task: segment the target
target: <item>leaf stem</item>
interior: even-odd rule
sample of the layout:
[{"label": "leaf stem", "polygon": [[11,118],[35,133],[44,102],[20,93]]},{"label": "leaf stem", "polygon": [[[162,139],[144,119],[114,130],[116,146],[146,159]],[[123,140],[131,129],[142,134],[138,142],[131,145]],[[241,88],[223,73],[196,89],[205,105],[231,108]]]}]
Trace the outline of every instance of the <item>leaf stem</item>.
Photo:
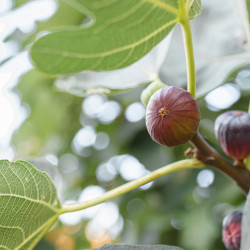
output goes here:
[{"label": "leaf stem", "polygon": [[183,0],[179,0],[180,9],[179,16],[179,21],[181,25],[183,34],[184,44],[185,53],[186,57],[187,69],[187,73],[188,79],[187,88],[194,98],[195,98],[196,87],[195,66],[193,47],[192,36],[188,12],[189,14],[189,8],[187,9]]},{"label": "leaf stem", "polygon": [[126,193],[138,187],[154,180],[160,177],[176,171],[178,170],[196,168],[203,168],[205,165],[200,161],[196,159],[187,159],[189,160],[184,160],[173,163],[156,170],[147,175],[144,176],[136,180],[127,183],[110,191],[107,192],[103,195],[91,200],[79,203],[64,205],[60,213],[72,212],[80,210],[96,205],[114,198]]}]

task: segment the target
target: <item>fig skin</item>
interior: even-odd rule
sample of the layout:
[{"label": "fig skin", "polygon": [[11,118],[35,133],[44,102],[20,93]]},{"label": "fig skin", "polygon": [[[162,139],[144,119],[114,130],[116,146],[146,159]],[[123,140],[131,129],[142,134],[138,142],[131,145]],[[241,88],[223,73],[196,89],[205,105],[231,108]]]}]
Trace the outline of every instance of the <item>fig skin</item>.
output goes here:
[{"label": "fig skin", "polygon": [[222,114],[216,119],[215,124],[215,134],[220,145],[224,152],[229,156],[236,160],[236,162],[240,162],[250,154],[250,116],[247,112],[237,111],[229,111]]},{"label": "fig skin", "polygon": [[222,230],[223,242],[227,250],[238,250],[240,249],[241,237],[241,230],[242,212],[240,211],[234,211],[234,212],[226,216],[223,221],[223,228]]},{"label": "fig skin", "polygon": [[144,105],[146,107],[148,103],[150,98],[153,94],[155,92],[159,89],[164,88],[162,87],[166,87],[166,84],[165,84],[160,81],[155,81],[150,84],[142,91],[140,99],[141,99],[141,101]]},{"label": "fig skin", "polygon": [[198,129],[200,118],[200,113],[198,105],[196,101],[191,94],[183,89],[177,87],[171,86],[167,86],[156,91],[151,97],[148,103],[146,111],[146,126],[149,133],[152,139],[158,143],[169,147],[176,146],[183,144],[187,142],[193,138]]}]

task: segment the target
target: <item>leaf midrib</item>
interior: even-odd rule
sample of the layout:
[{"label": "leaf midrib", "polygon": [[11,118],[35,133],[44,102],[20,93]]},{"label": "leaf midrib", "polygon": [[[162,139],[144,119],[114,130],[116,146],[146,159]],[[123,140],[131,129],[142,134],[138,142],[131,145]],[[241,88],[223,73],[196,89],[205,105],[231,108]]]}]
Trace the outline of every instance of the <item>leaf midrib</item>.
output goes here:
[{"label": "leaf midrib", "polygon": [[45,202],[40,200],[36,200],[31,198],[20,195],[12,194],[0,194],[0,197],[13,197],[18,198],[32,202],[37,203],[46,207],[53,211],[53,212],[57,213],[61,210],[57,209],[48,203]]},{"label": "leaf midrib", "polygon": [[56,214],[43,224],[41,225],[43,226],[38,227],[38,229],[28,236],[19,246],[14,249],[17,250],[18,250],[27,243],[28,243],[30,239],[32,239],[35,235],[41,231],[47,226],[51,224],[51,225],[54,224],[54,223],[56,220],[59,214],[58,212],[57,214]]},{"label": "leaf midrib", "polygon": [[[20,245],[15,248],[15,250],[18,250],[19,249],[27,243],[28,243],[30,239],[31,239],[37,234],[43,230],[43,229],[47,227],[45,226],[49,227],[49,225],[51,225],[51,227],[54,222],[55,222],[58,217],[59,213],[60,214],[59,212],[57,213],[43,224],[39,227],[31,234],[26,238],[24,239]],[[2,247],[6,249],[9,249],[6,246],[0,245],[0,247]],[[0,226],[0,228],[5,228],[5,226]],[[21,227],[20,229],[23,231],[23,230]]]}]

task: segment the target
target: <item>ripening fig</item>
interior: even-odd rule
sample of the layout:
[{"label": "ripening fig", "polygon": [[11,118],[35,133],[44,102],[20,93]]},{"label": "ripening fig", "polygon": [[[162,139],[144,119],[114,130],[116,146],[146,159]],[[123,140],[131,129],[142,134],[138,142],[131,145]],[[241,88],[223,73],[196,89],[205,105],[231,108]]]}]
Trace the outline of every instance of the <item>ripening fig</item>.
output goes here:
[{"label": "ripening fig", "polygon": [[200,117],[200,113],[199,108],[197,103],[190,93],[183,89],[176,87],[172,86],[170,87],[165,87],[158,90],[152,95],[148,103],[146,111],[146,123],[147,129],[152,139],[160,144],[168,146],[175,146],[183,144],[191,140],[197,131],[199,125]]},{"label": "ripening fig", "polygon": [[223,242],[227,250],[238,250],[240,249],[241,237],[241,230],[242,212],[240,211],[234,211],[234,212],[226,216],[223,221],[223,228],[222,230]]},{"label": "ripening fig", "polygon": [[220,145],[225,153],[233,158],[238,162],[242,161],[245,158],[250,155],[250,116],[247,112],[239,111],[229,111],[222,114],[216,119],[215,124],[215,134],[217,138]]}]

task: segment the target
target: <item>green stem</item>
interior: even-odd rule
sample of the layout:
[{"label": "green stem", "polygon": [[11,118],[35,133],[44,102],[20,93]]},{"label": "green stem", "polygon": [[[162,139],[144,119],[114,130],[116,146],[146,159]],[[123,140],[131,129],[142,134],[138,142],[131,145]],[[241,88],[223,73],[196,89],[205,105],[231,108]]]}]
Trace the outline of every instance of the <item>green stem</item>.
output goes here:
[{"label": "green stem", "polygon": [[179,0],[180,9],[179,16],[179,21],[181,25],[183,34],[184,44],[185,53],[186,57],[187,69],[188,81],[187,85],[188,90],[192,95],[195,99],[196,86],[195,71],[195,65],[193,49],[192,36],[191,30],[188,13],[189,13],[189,8],[187,9],[183,0]]},{"label": "green stem", "polygon": [[136,180],[127,183],[110,191],[107,192],[103,195],[91,200],[79,203],[64,205],[60,213],[72,212],[80,210],[96,205],[114,198],[124,194],[138,187],[154,180],[160,177],[176,171],[178,170],[194,168],[203,168],[205,165],[200,161],[196,159],[187,159],[189,160],[184,160],[173,163],[156,170],[147,175],[144,176]]}]

